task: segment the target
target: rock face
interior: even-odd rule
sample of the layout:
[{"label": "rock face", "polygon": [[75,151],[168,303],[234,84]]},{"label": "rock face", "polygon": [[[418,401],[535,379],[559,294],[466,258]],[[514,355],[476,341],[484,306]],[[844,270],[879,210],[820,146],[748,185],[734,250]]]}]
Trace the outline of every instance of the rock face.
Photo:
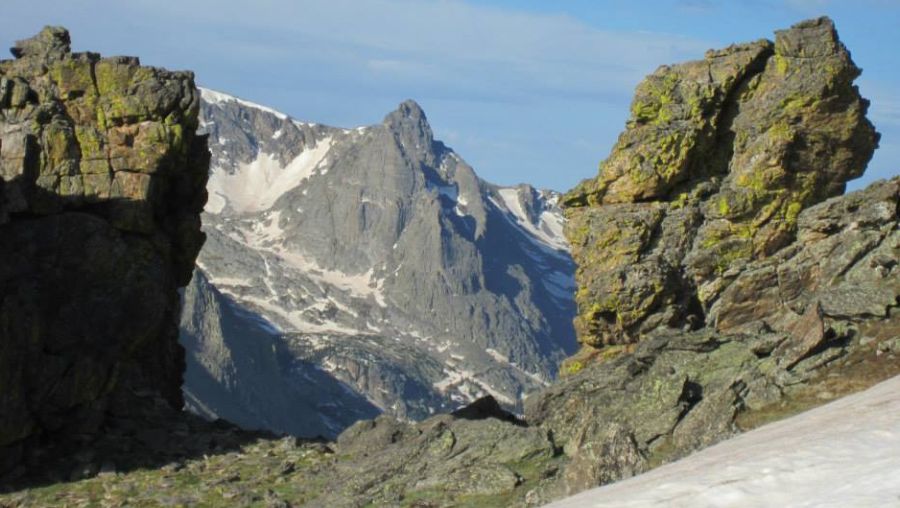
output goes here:
[{"label": "rock face", "polygon": [[765,40],[708,52],[704,60],[660,68],[637,87],[630,122],[595,179],[586,181],[563,198],[569,220],[567,232],[578,267],[578,316],[576,323],[580,342],[593,346],[632,343],[659,326],[696,328],[708,324],[725,331],[738,323],[721,317],[724,295],[748,262],[772,256],[796,238],[799,214],[806,207],[843,192],[846,181],[861,175],[877,144],[878,136],[865,114],[868,105],[852,82],[860,73],[826,17],[776,32],[775,44]]},{"label": "rock face", "polygon": [[223,418],[246,429],[261,429],[297,435],[331,437],[357,420],[373,418],[381,412],[365,398],[315,364],[297,358],[268,323],[213,287],[203,272],[198,270],[184,293],[184,302],[181,320],[181,341],[187,352],[187,367],[184,379],[185,408],[208,419]]},{"label": "rock face", "polygon": [[182,407],[183,349],[177,344],[179,303],[176,288],[188,283],[202,240],[199,216],[206,199],[205,187],[209,157],[205,137],[196,135],[199,98],[192,75],[141,66],[135,57],[102,58],[94,53],[71,53],[68,31],[48,27],[35,37],[18,43],[11,51],[17,59],[0,61],[0,340],[0,471],[17,463],[30,445],[51,442],[60,435],[86,437],[103,425],[113,399],[126,403],[132,391],[155,391],[176,408]]},{"label": "rock face", "polygon": [[[403,103],[376,125],[348,130],[296,121],[276,111],[210,90],[202,90],[201,121],[209,135],[213,157],[204,227],[209,238],[197,262],[211,285],[238,310],[219,331],[198,329],[183,321],[183,342],[188,350],[189,372],[207,372],[227,392],[300,392],[319,407],[320,422],[302,429],[304,419],[294,418],[291,427],[270,425],[275,419],[284,422],[284,410],[257,397],[233,397],[230,406],[211,385],[195,386],[189,374],[185,388],[198,403],[217,400],[215,415],[251,426],[333,437],[360,417],[357,412],[337,410],[333,395],[297,373],[315,365],[327,377],[365,398],[372,407],[404,419],[421,419],[491,394],[507,408],[520,408],[523,395],[545,386],[555,377],[559,362],[576,349],[573,325],[574,266],[561,233],[563,220],[556,194],[527,186],[501,187],[482,181],[461,157],[435,139],[423,110],[411,100]],[[264,379],[250,376],[247,369],[229,374],[220,348],[259,352],[257,341],[284,345],[282,367]],[[196,314],[188,320],[215,321],[220,318]],[[217,312],[212,306],[196,312]]]},{"label": "rock face", "polygon": [[[752,415],[785,415],[900,372],[897,356],[900,333],[900,274],[896,266],[900,251],[900,178],[876,183],[864,190],[825,201],[798,214],[796,241],[768,257],[749,262],[719,298],[715,311],[727,331],[716,331],[713,326],[690,332],[661,329],[644,336],[631,352],[596,364],[529,399],[526,405],[527,422],[547,428],[571,459],[553,498],[596,486],[687,455],[767,419]],[[595,464],[594,450],[624,447],[638,451],[627,454],[623,464],[598,472],[579,466],[579,457],[589,453],[586,465]],[[610,434],[610,424],[619,430]]]}]

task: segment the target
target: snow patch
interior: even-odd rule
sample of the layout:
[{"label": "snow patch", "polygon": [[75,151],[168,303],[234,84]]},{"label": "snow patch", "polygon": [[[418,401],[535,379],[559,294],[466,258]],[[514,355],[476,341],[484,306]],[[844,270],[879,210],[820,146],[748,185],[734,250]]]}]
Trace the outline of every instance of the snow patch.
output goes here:
[{"label": "snow patch", "polygon": [[280,212],[267,212],[265,220],[254,222],[250,229],[239,229],[240,235],[232,238],[258,252],[265,252],[277,257],[288,267],[295,269],[319,284],[329,286],[348,293],[354,297],[362,299],[373,298],[380,307],[387,307],[383,291],[383,281],[374,277],[374,268],[370,268],[367,272],[360,274],[350,274],[335,270],[330,270],[320,266],[313,260],[299,253],[288,250],[283,243],[284,232],[280,227]]},{"label": "snow patch", "polygon": [[[519,196],[519,191],[515,188],[499,188],[498,193],[503,203],[502,207],[511,213],[514,221],[520,228],[525,230],[530,236],[552,249],[568,252],[569,246],[563,234],[564,218],[560,215],[545,210],[539,215],[537,224],[532,223],[522,206]],[[496,206],[498,202],[492,200]]]},{"label": "snow patch", "polygon": [[788,419],[764,426],[713,446],[681,460],[624,481],[582,493],[548,506],[559,508],[644,507],[757,507],[796,506],[824,508],[898,506],[900,500],[900,375],[859,394],[852,395]]},{"label": "snow patch", "polygon": [[508,357],[492,348],[486,348],[485,351],[498,363],[511,367],[523,375],[542,386],[549,386],[549,382],[541,376],[535,373],[530,372],[523,369],[515,362],[511,362]]},{"label": "snow patch", "polygon": [[328,137],[321,140],[313,147],[306,149],[284,167],[273,154],[261,154],[249,164],[240,164],[235,173],[229,173],[219,168],[214,169],[210,177],[207,187],[210,197],[206,211],[213,214],[221,213],[225,206],[223,200],[235,211],[239,213],[257,212],[269,209],[280,196],[293,189],[312,176],[315,170],[325,158],[333,144],[332,138]]}]

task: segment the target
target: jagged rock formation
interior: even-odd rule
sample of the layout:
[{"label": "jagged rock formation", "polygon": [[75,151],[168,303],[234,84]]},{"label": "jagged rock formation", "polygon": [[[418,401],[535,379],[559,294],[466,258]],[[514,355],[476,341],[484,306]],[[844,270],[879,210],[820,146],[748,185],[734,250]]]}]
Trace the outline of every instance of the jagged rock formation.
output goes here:
[{"label": "jagged rock formation", "polygon": [[196,135],[199,98],[191,74],[144,67],[133,57],[102,58],[94,53],[71,53],[68,31],[47,27],[34,38],[18,42],[11,52],[17,59],[0,61],[0,340],[0,473],[23,462],[23,453],[61,438],[87,440],[104,424],[109,412],[121,417],[134,391],[157,393],[176,409],[182,406],[183,350],[177,343],[178,287],[187,284],[204,238],[198,216],[204,205],[209,155],[205,137]]},{"label": "jagged rock formation", "polygon": [[[508,408],[521,408],[521,398],[554,379],[559,362],[574,351],[574,266],[562,235],[562,212],[556,205],[558,195],[526,186],[503,188],[484,182],[457,154],[434,138],[423,109],[411,100],[403,103],[379,124],[350,130],[300,122],[262,106],[204,89],[200,115],[213,155],[204,228],[209,238],[197,262],[212,286],[238,310],[225,320],[212,315],[184,316],[182,326],[189,365],[186,387],[191,399],[217,409],[206,412],[253,427],[333,437],[360,417],[359,412],[338,410],[332,391],[322,389],[297,372],[315,364],[324,376],[349,388],[381,411],[413,421],[451,410],[490,392]],[[268,355],[253,342],[282,343],[285,361],[262,377],[251,375],[251,369],[234,370],[220,362],[253,352]],[[257,397],[236,396],[241,390],[283,398],[285,392],[303,393],[308,402],[288,411]],[[206,372],[224,391],[209,384],[195,385],[191,372]],[[191,327],[197,319],[224,323],[217,329]],[[303,406],[309,409],[304,419],[284,416],[298,413]],[[216,314],[220,308],[207,307],[196,312]],[[271,363],[271,359],[255,358],[257,364]]]},{"label": "jagged rock formation", "polygon": [[861,175],[877,144],[878,136],[865,114],[868,105],[852,83],[860,72],[839,40],[831,21],[822,17],[776,33],[775,44],[765,40],[708,52],[704,60],[660,68],[638,86],[628,125],[595,179],[586,181],[565,196],[568,235],[578,267],[577,326],[580,342],[594,346],[631,343],[661,326],[696,328],[706,323],[724,331],[735,323],[720,319],[723,295],[748,262],[771,256],[796,238],[798,213],[808,206],[843,192],[846,181]]}]

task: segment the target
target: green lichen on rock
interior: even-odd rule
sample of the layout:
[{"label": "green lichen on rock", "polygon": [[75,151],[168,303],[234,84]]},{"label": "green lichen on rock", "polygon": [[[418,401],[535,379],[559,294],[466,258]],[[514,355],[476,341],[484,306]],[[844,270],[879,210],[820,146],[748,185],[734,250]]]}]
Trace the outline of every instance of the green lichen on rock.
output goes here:
[{"label": "green lichen on rock", "polygon": [[[704,60],[661,67],[637,86],[628,125],[595,179],[585,181],[562,198],[570,224],[566,230],[579,266],[576,327],[582,342],[591,345],[629,343],[658,326],[683,327],[702,317],[728,283],[722,277],[751,260],[768,257],[792,241],[802,209],[843,192],[845,182],[861,175],[877,144],[878,135],[865,116],[868,102],[861,98],[852,81],[860,74],[827,18],[819,18],[776,32],[776,42],[760,41],[708,52]],[[635,235],[610,218],[624,214],[654,214],[654,221]],[[669,225],[678,224],[684,237],[664,233]]]},{"label": "green lichen on rock", "polygon": [[0,237],[0,357],[0,472],[5,471],[39,442],[47,445],[68,432],[90,435],[102,422],[109,399],[131,390],[154,390],[180,409],[183,354],[177,342],[178,287],[187,284],[204,237],[198,226],[204,200],[209,157],[205,138],[196,135],[200,99],[191,74],[139,66],[137,58],[103,58],[93,53],[71,53],[68,31],[49,26],[33,38],[20,42],[11,50],[16,59],[0,61]]}]

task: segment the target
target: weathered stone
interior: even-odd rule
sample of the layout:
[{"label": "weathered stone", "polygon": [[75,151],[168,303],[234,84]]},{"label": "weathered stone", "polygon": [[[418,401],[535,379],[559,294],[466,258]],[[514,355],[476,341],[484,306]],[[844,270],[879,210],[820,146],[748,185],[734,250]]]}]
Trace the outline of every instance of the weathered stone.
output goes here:
[{"label": "weathered stone", "polygon": [[762,42],[707,53],[705,61],[660,68],[638,87],[627,127],[595,180],[585,181],[564,197],[569,220],[566,229],[578,267],[576,330],[587,350],[600,347],[578,373],[526,401],[526,422],[546,428],[569,459],[560,478],[535,490],[535,498],[546,499],[633,474],[634,470],[666,463],[739,432],[742,415],[791,406],[785,401],[828,369],[838,373],[841,358],[859,358],[859,330],[881,344],[896,334],[900,284],[896,261],[900,256],[900,177],[839,198],[846,181],[861,175],[879,139],[865,115],[868,104],[851,84],[860,72],[837,37],[831,20],[821,17],[776,33],[776,43]]},{"label": "weathered stone", "polygon": [[563,484],[567,494],[575,493],[639,474],[647,468],[647,460],[641,452],[633,435],[614,422],[593,422],[592,426],[604,426],[603,430],[590,427],[584,428],[570,440],[570,445],[574,450],[570,461],[566,466],[563,473]]},{"label": "weathered stone", "polygon": [[[0,475],[24,452],[64,439],[96,433],[109,415],[118,417],[128,412],[129,403],[109,407],[109,401],[139,390],[160,393],[174,408],[182,408],[183,351],[177,342],[178,288],[186,283],[203,238],[198,226],[209,162],[205,138],[193,135],[197,127],[198,101],[192,75],[139,67],[135,59],[102,60],[98,55],[69,53],[69,33],[60,28],[45,28],[37,37],[19,42],[12,52],[18,59],[0,61],[0,218],[0,366]],[[122,158],[141,161],[131,173],[110,168],[110,124],[114,119],[118,129],[133,129],[139,142],[116,153]],[[92,76],[103,67],[114,67],[127,76],[142,76],[140,83],[100,79],[101,89],[96,88]],[[129,103],[148,124],[132,124],[133,115],[107,115],[99,105]]]},{"label": "weathered stone", "polygon": [[[660,326],[695,327],[751,261],[772,256],[795,239],[801,210],[843,192],[845,182],[862,174],[879,138],[865,115],[868,104],[851,84],[860,72],[838,39],[831,20],[819,18],[776,32],[776,42],[761,41],[707,53],[705,60],[661,67],[638,86],[627,127],[595,179],[584,182],[564,197],[569,219],[566,232],[573,244],[573,256],[579,264],[576,326],[582,343],[593,346],[633,342]],[[779,309],[755,307],[735,319],[757,319]],[[747,295],[771,286],[771,280],[758,280],[756,286],[744,288]],[[720,312],[718,324],[728,329],[732,324]]]}]

